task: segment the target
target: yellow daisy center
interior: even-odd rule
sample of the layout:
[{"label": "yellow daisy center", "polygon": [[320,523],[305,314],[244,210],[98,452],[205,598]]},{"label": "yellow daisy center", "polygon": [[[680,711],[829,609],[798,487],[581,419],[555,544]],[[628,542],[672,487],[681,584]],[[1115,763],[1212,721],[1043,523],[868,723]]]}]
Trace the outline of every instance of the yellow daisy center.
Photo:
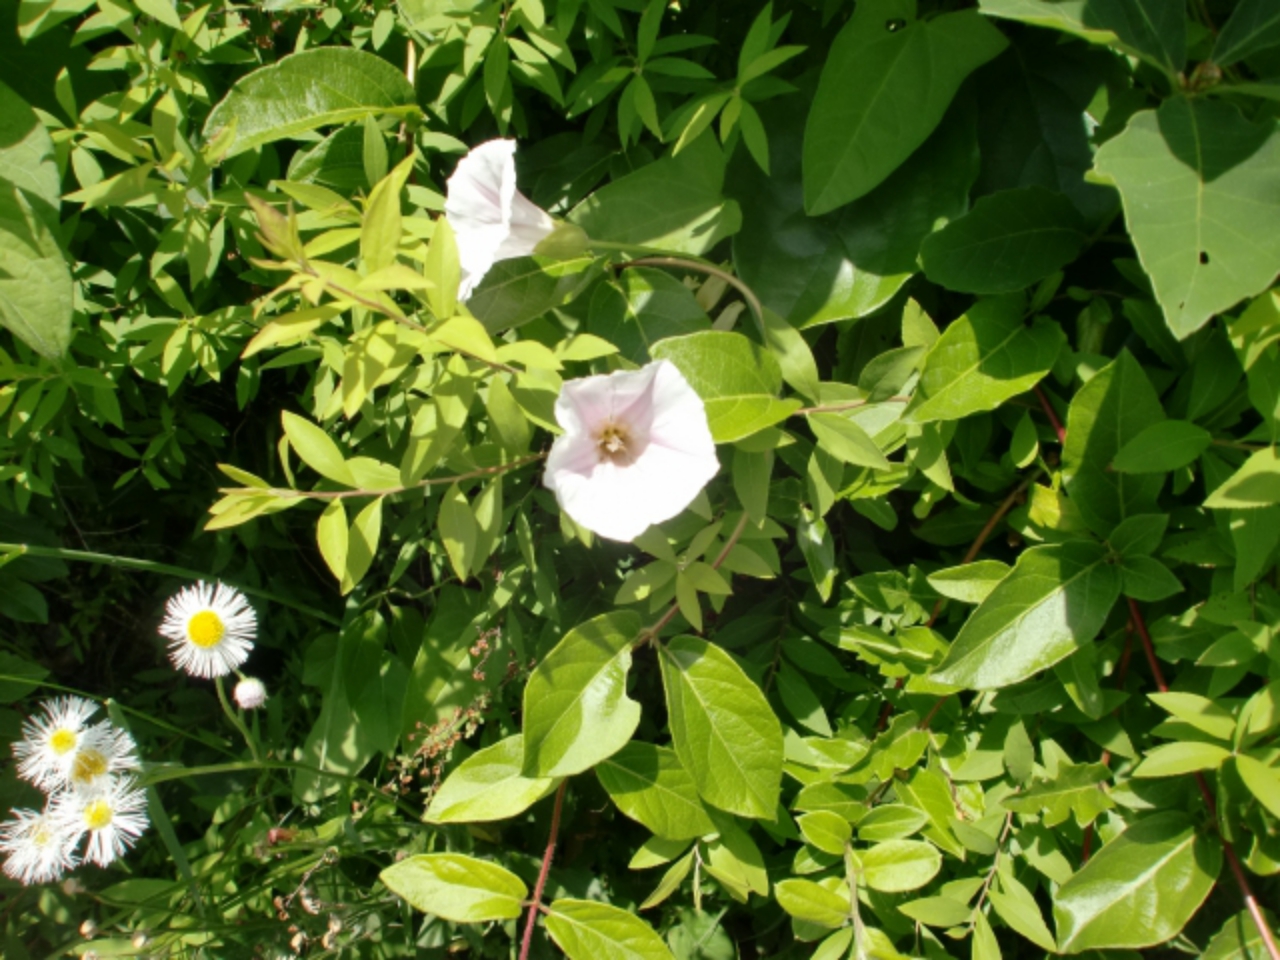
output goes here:
[{"label": "yellow daisy center", "polygon": [[54,838],[53,832],[45,827],[37,827],[30,835],[31,842],[38,847],[43,847],[51,843]]},{"label": "yellow daisy center", "polygon": [[89,802],[84,809],[83,816],[84,822],[89,830],[99,830],[109,825],[113,819],[113,812],[109,803],[102,798]]},{"label": "yellow daisy center", "polygon": [[91,748],[80,751],[73,762],[71,774],[72,780],[80,784],[88,784],[106,773],[108,769],[108,759],[100,752]]},{"label": "yellow daisy center", "polygon": [[192,617],[189,622],[187,630],[188,638],[192,644],[205,649],[212,648],[220,643],[226,631],[225,624],[216,612],[209,610],[203,610]]},{"label": "yellow daisy center", "polygon": [[63,755],[74,749],[78,741],[77,733],[64,727],[54,731],[49,738],[49,745],[55,754]]}]

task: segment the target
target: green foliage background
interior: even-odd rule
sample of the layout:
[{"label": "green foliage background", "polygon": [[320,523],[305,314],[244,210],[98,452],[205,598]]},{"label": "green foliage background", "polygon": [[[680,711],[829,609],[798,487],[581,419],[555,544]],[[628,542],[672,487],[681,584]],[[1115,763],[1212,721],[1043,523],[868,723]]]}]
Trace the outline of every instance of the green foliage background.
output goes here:
[{"label": "green foliage background", "polygon": [[[0,728],[11,741],[39,699],[70,688],[97,697],[141,742],[153,830],[122,862],[38,889],[3,881],[4,956],[239,956],[693,958],[1036,957],[1053,954],[1277,957],[1262,907],[1280,902],[1280,459],[1280,132],[1280,15],[1273,0],[447,0],[232,3],[218,0],[23,0],[0,5],[0,649]],[[595,540],[561,513],[540,479],[562,381],[655,360],[675,363],[705,401],[723,471],[684,514],[624,546]],[[444,181],[468,145],[516,136],[522,190],[572,229],[539,255],[500,262],[464,305],[454,236],[442,217]],[[248,669],[272,694],[240,736],[208,685],[173,673],[155,631],[166,595],[198,576],[236,584],[253,599],[263,627]],[[8,765],[0,789],[12,807],[40,804]],[[532,890],[547,910],[522,947]]]}]

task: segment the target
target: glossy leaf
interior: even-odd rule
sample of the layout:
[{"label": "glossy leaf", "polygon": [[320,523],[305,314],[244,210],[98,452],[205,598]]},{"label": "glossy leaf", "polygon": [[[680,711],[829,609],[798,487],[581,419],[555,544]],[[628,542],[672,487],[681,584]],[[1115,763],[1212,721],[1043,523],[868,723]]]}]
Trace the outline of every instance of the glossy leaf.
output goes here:
[{"label": "glossy leaf", "polygon": [[850,920],[850,904],[848,894],[842,895],[812,881],[794,878],[790,878],[777,882],[773,894],[779,905],[790,915],[800,920],[826,927],[840,927]]},{"label": "glossy leaf", "polygon": [[700,800],[693,779],[683,767],[673,750],[637,741],[633,741],[595,767],[596,775],[620,811],[645,826],[657,836],[673,840],[690,839],[714,832],[715,828]]},{"label": "glossy leaf", "polygon": [[1268,447],[1252,454],[1241,467],[1211,493],[1204,506],[1219,509],[1253,509],[1269,507],[1280,502],[1280,460],[1274,448]]},{"label": "glossy leaf", "polygon": [[527,778],[522,775],[523,759],[523,736],[516,734],[474,753],[453,769],[433,795],[424,815],[425,820],[435,823],[468,823],[504,820],[518,815],[554,789],[557,782],[554,778]]},{"label": "glossy leaf", "polygon": [[528,895],[528,888],[515,874],[493,863],[460,854],[434,853],[410,857],[384,869],[379,877],[391,891],[402,897],[417,909],[456,922],[479,922],[514,919],[522,914],[522,902]]},{"label": "glossy leaf", "polygon": [[585,900],[557,899],[551,903],[545,921],[547,932],[570,960],[674,960],[670,951],[650,926],[628,911],[608,904]]},{"label": "glossy leaf", "polygon": [[895,840],[880,843],[865,851],[859,853],[862,869],[861,878],[871,889],[886,893],[899,893],[914,890],[924,886],[938,874],[942,864],[942,854],[932,845],[923,841]]}]

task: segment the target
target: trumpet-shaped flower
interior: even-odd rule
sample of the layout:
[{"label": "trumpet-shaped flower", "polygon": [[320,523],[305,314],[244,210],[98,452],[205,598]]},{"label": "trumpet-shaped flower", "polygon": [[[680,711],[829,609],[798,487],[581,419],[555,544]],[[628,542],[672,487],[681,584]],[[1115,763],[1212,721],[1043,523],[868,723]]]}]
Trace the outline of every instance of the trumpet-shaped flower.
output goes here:
[{"label": "trumpet-shaped flower", "polygon": [[58,828],[78,842],[81,835],[89,835],[84,859],[103,867],[124,854],[149,825],[146,810],[147,801],[144,791],[137,786],[131,777],[113,777],[106,789],[95,796],[73,791],[61,792],[51,801],[49,815]]},{"label": "trumpet-shaped flower", "polygon": [[17,771],[19,775],[47,792],[67,783],[81,748],[102,738],[94,732],[102,725],[90,726],[89,720],[98,708],[93,702],[79,697],[64,697],[42,703],[41,712],[24,722],[22,739],[14,744],[14,753],[18,762]]},{"label": "trumpet-shaped flower", "polygon": [[44,883],[59,879],[64,871],[74,868],[78,862],[74,850],[79,834],[58,822],[47,811],[40,813],[31,810],[19,809],[12,811],[15,818],[0,825],[0,851],[7,856],[2,870],[9,876],[26,885]]},{"label": "trumpet-shaped flower", "polygon": [[499,139],[489,141],[474,148],[461,160],[447,183],[445,215],[455,234],[461,268],[460,299],[466,300],[493,264],[498,261],[532,254],[540,241],[554,231],[556,223],[548,214],[517,191],[514,158],[516,141]]},{"label": "trumpet-shaped flower", "polygon": [[245,677],[238,682],[233,691],[233,699],[242,710],[255,710],[263,707],[267,699],[266,689],[261,680],[251,677]]},{"label": "trumpet-shaped flower", "polygon": [[257,628],[256,614],[240,592],[223,584],[213,587],[201,581],[195,586],[184,588],[167,602],[165,618],[158,631],[169,640],[169,655],[176,667],[195,676],[207,678],[228,674],[246,660],[252,648]]},{"label": "trumpet-shaped flower", "polygon": [[671,518],[687,507],[720,468],[703,403],[674,364],[661,360],[636,371],[623,371],[565,382],[555,405],[555,417],[564,432],[555,440],[547,460],[543,483],[554,492],[560,506],[576,523],[608,539],[631,542],[651,525]]}]

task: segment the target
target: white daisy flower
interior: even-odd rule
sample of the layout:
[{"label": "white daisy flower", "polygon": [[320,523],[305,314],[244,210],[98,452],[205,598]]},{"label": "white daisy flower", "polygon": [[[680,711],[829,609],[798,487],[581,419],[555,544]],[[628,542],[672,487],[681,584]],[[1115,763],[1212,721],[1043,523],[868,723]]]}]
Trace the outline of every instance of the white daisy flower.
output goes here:
[{"label": "white daisy flower", "polygon": [[720,470],[703,402],[677,368],[668,361],[657,361],[637,371],[622,371],[565,382],[555,405],[555,418],[564,431],[552,444],[543,483],[554,492],[560,507],[578,524],[614,541],[632,541],[651,525],[672,518],[685,508]]},{"label": "white daisy flower", "polygon": [[244,710],[255,710],[260,708],[265,704],[267,697],[266,688],[260,680],[250,677],[246,677],[239,681],[233,691],[233,698],[238,706]]},{"label": "white daisy flower", "polygon": [[496,261],[531,255],[539,243],[556,229],[556,220],[517,191],[514,158],[516,141],[508,139],[495,139],[473,148],[460,162],[447,182],[445,215],[455,234],[461,269],[460,298],[465,301]]},{"label": "white daisy flower", "polygon": [[130,776],[114,777],[101,794],[91,795],[70,791],[60,793],[51,801],[49,815],[58,826],[79,840],[81,835],[89,835],[84,859],[100,866],[106,866],[119,857],[132,845],[149,824],[146,812],[146,795]]},{"label": "white daisy flower", "polygon": [[166,617],[158,631],[170,641],[169,655],[176,667],[195,676],[209,678],[228,674],[243,663],[251,651],[257,628],[257,615],[240,592],[224,584],[210,585],[201,581],[197,585],[185,588],[169,600],[166,606]]},{"label": "white daisy flower", "polygon": [[139,764],[135,742],[130,734],[106,720],[87,730],[69,768],[66,779],[67,786],[86,795],[99,795],[107,789],[115,775],[124,771],[138,769]]},{"label": "white daisy flower", "polygon": [[12,746],[18,763],[17,771],[19,776],[47,792],[67,783],[78,752],[87,739],[93,736],[88,720],[98,709],[97,705],[86,699],[72,696],[47,701],[40,706],[42,713],[28,719],[23,726],[23,738]]},{"label": "white daisy flower", "polygon": [[0,850],[7,855],[2,869],[9,876],[26,885],[45,883],[59,879],[66,870],[74,869],[78,862],[74,849],[79,835],[57,822],[47,810],[39,814],[35,810],[18,809],[13,811],[15,818],[0,825]]}]

